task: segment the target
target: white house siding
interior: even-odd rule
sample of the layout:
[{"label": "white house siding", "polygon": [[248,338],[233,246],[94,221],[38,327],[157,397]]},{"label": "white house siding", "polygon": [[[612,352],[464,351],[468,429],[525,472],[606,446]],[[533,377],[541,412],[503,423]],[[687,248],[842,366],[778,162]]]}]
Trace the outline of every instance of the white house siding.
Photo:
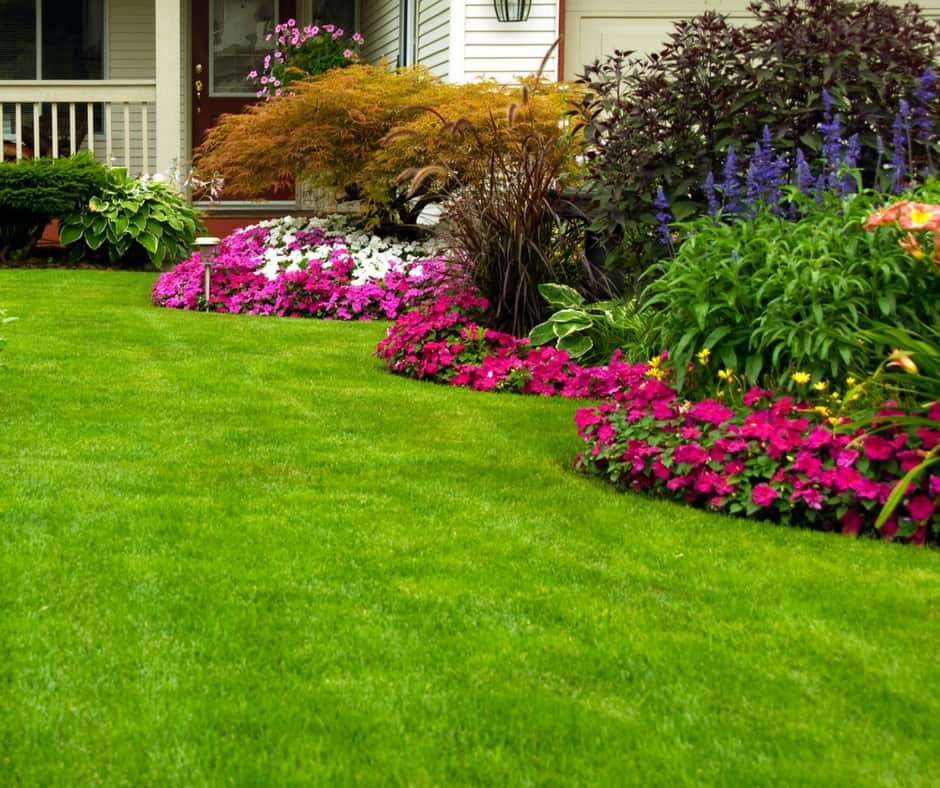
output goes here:
[{"label": "white house siding", "polygon": [[[154,0],[112,0],[108,5],[108,67],[106,78],[117,80],[155,80],[156,58],[154,27],[155,10]],[[131,146],[130,170],[135,173],[145,170],[152,172],[156,162],[156,114],[153,107],[148,107],[148,137],[149,159],[145,168],[142,158],[142,123],[139,105],[131,105],[129,127]],[[124,142],[125,129],[123,109],[121,105],[112,105],[112,163],[126,166]],[[95,142],[96,154],[103,154],[105,150],[105,136],[97,133]]]},{"label": "white house siding", "polygon": [[[496,18],[492,0],[466,0],[463,11],[465,16],[463,50],[463,76],[453,75],[459,81],[470,81],[482,77],[491,77],[505,83],[514,82],[516,77],[535,73],[558,34],[557,0],[534,0],[528,21],[516,23],[501,23]],[[557,49],[552,54],[545,67],[545,75],[550,78],[557,76]]]},{"label": "white house siding", "polygon": [[364,62],[375,62],[383,58],[392,66],[396,65],[399,51],[399,0],[361,0],[360,13],[360,30],[365,41],[361,53]]},{"label": "white house siding", "polygon": [[450,47],[449,42],[450,9],[451,3],[447,0],[419,0],[417,14],[417,62],[427,66],[431,72],[440,77],[447,78],[449,74]]},{"label": "white house siding", "polygon": [[[666,40],[672,29],[675,20],[694,17],[710,9],[745,23],[751,16],[747,11],[748,0],[641,0],[567,0],[565,19],[565,44],[564,79],[573,79],[585,65],[618,49],[644,53],[656,51]],[[940,1],[932,0],[918,4],[928,17],[940,17]],[[905,0],[888,0],[897,5],[903,5]]]}]

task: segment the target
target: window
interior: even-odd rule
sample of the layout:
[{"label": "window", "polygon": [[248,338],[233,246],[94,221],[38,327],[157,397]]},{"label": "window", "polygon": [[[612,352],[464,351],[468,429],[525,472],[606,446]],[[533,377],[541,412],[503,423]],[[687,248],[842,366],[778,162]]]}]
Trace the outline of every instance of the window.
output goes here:
[{"label": "window", "polygon": [[[104,0],[0,0],[0,80],[94,80],[104,78]],[[51,105],[43,104],[40,111],[40,149],[45,156],[51,145]],[[11,103],[1,106],[3,120],[0,134],[6,142],[15,139],[15,108]],[[31,111],[24,112],[21,134],[24,140],[32,141],[34,121]],[[61,129],[68,128],[68,107],[60,106],[58,119],[61,139]],[[94,105],[94,127],[100,131],[103,116],[101,105]],[[77,137],[85,137],[86,115],[79,113]]]},{"label": "window", "polygon": [[102,79],[104,75],[103,43],[104,35],[104,0],[0,0],[0,19],[4,20],[0,28],[0,79],[34,80],[39,79]]},{"label": "window", "polygon": [[312,24],[319,25],[330,23],[343,28],[349,36],[356,30],[355,4],[346,0],[312,0],[310,8],[309,18]]}]

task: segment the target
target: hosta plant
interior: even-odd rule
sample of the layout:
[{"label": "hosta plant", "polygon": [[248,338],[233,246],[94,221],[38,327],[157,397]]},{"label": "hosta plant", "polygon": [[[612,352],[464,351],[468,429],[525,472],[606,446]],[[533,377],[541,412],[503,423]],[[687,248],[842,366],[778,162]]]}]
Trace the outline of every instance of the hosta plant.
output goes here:
[{"label": "hosta plant", "polygon": [[159,270],[166,262],[175,263],[189,256],[195,237],[206,232],[198,213],[174,188],[158,177],[131,178],[123,167],[109,170],[108,184],[101,193],[91,198],[82,208],[62,217],[59,227],[60,240],[73,259],[94,258],[132,266],[150,263]]},{"label": "hosta plant", "polygon": [[537,289],[550,308],[555,310],[547,320],[534,327],[528,337],[533,345],[553,344],[556,348],[566,350],[570,357],[581,362],[606,363],[617,349],[622,350],[629,357],[634,355],[638,347],[642,347],[642,338],[648,329],[644,319],[638,314],[635,301],[613,300],[589,302],[574,288],[558,283],[542,283]]}]

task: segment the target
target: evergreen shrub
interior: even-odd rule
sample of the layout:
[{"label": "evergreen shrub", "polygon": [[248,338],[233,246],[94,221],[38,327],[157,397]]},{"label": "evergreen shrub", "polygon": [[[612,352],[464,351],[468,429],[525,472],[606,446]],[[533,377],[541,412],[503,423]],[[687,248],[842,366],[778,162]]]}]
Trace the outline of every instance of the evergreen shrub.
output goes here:
[{"label": "evergreen shrub", "polygon": [[67,158],[52,159],[42,158],[0,163],[0,261],[20,259],[30,252],[50,220],[66,215],[87,202],[92,196],[101,192],[107,184],[107,169],[87,153],[83,152]]}]

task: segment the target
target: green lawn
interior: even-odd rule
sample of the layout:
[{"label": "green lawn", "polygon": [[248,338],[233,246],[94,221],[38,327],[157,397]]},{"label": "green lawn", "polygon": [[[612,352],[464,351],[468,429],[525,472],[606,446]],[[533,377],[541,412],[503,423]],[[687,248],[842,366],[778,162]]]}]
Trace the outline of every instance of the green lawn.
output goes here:
[{"label": "green lawn", "polygon": [[182,313],[149,306],[151,275],[115,272],[2,270],[0,303],[20,320],[6,327],[0,401],[0,785],[544,784],[940,785],[940,553],[763,525],[616,493],[569,470],[577,449],[573,402],[453,390],[393,377],[370,355],[385,326]]}]

